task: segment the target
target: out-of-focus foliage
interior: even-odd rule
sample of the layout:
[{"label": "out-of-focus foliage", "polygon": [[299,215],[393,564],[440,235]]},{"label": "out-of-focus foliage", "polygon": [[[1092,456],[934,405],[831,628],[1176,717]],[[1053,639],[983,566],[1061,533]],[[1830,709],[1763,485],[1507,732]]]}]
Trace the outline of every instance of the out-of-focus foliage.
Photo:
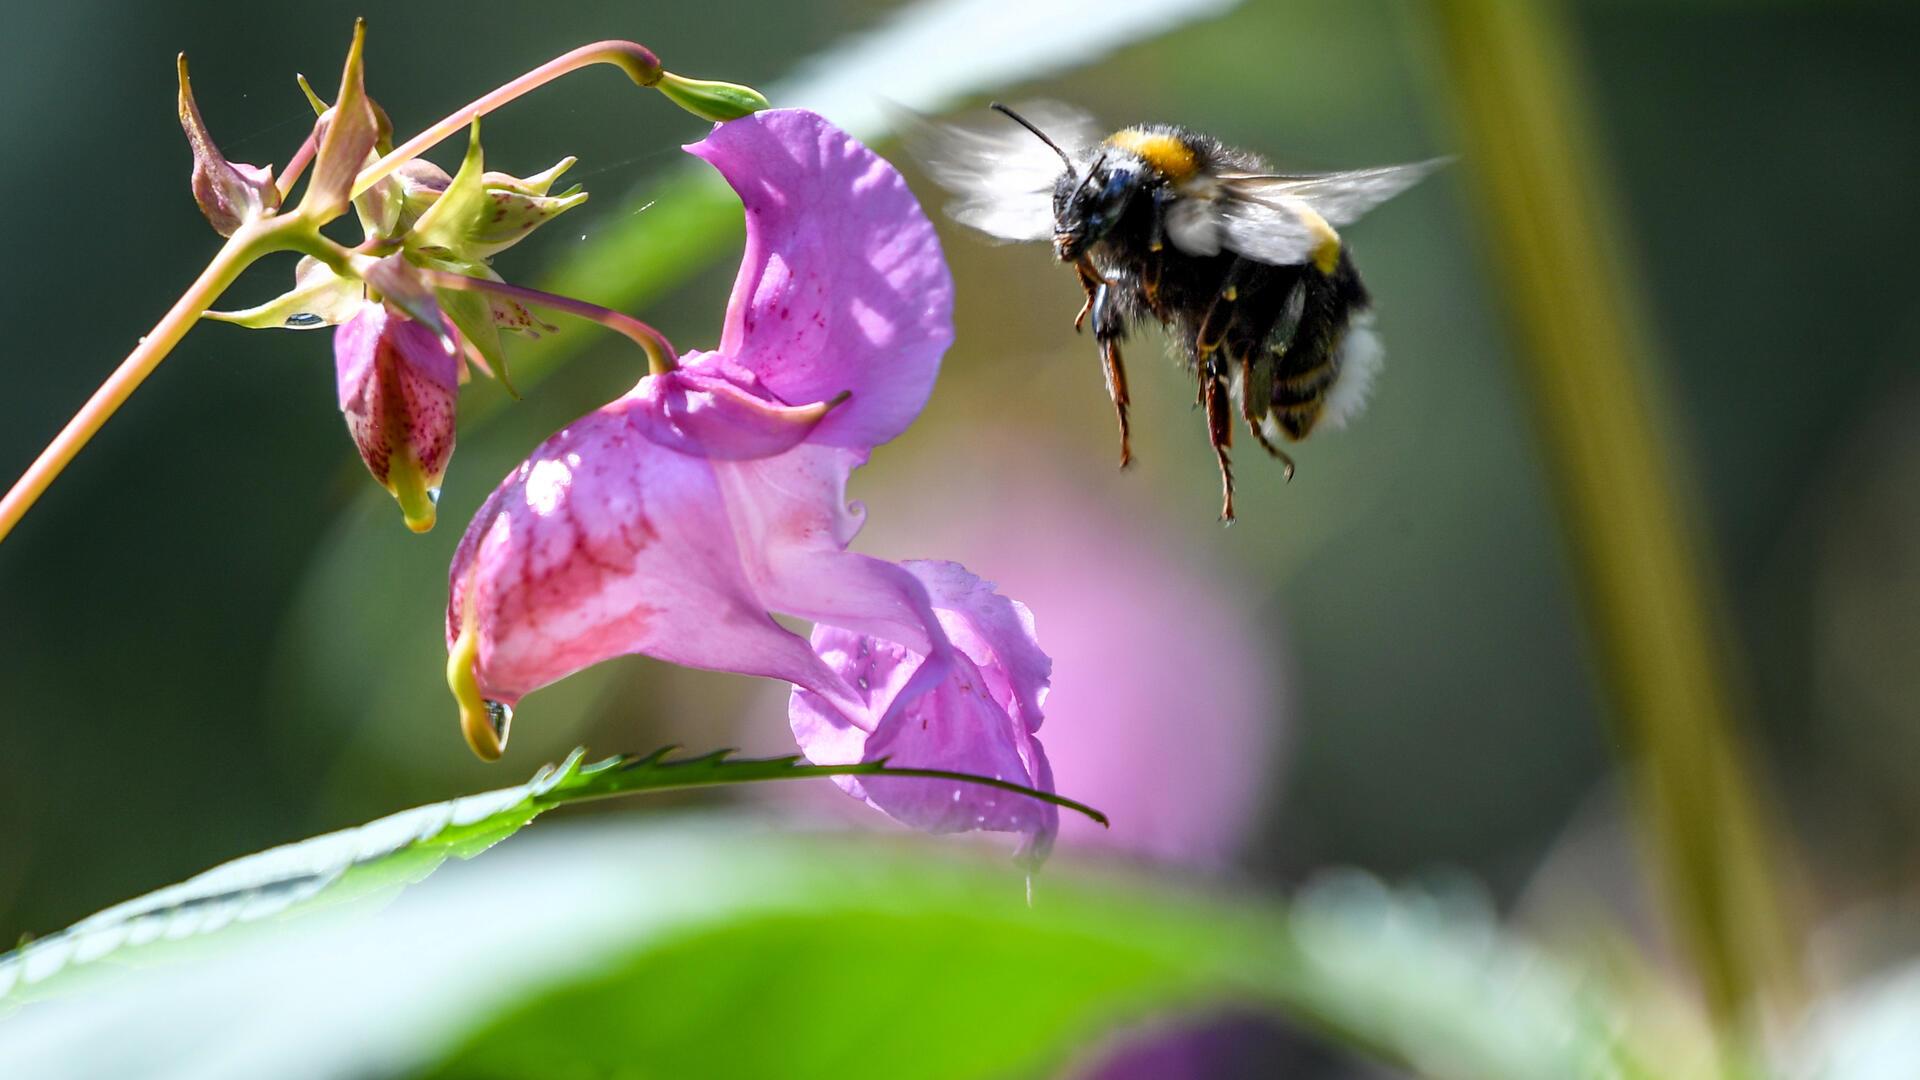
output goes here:
[{"label": "out-of-focus foliage", "polygon": [[1488,1080],[1639,1075],[1620,1040],[1618,1007],[1527,946],[1502,939],[1475,901],[1390,891],[1363,877],[1327,879],[1291,908],[1062,867],[1042,879],[1029,905],[1016,872],[907,846],[793,833],[766,835],[737,819],[554,830],[446,871],[373,914],[358,906],[201,939],[159,962],[100,977],[0,1020],[0,1071],[44,1080],[101,1076],[300,1077],[839,1077],[1048,1075],[1116,1022],[1229,1002],[1274,1007],[1360,1053],[1440,1078]]},{"label": "out-of-focus foliage", "polygon": [[[620,756],[582,765],[585,751],[578,748],[560,764],[544,767],[525,784],[402,811],[363,825],[237,859],[182,882],[102,911],[61,932],[0,956],[0,1000],[40,995],[48,980],[107,959],[117,964],[140,959],[139,948],[194,938],[243,924],[385,892],[424,878],[449,857],[472,858],[514,833],[543,812],[566,804],[646,792],[837,776],[938,775],[955,780],[960,774],[890,767],[884,759],[848,765],[812,765],[796,755],[762,759],[735,758],[728,750],[678,757],[668,748],[644,755]],[[1104,826],[1107,820],[1098,812],[1059,795],[1034,794]],[[998,779],[976,778],[972,782],[1014,791],[1032,791]]]}]

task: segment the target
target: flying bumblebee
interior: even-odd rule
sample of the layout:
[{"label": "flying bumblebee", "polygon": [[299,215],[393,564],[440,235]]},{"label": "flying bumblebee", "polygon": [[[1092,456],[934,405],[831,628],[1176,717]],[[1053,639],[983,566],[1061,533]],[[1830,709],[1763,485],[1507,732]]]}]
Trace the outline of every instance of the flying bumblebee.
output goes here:
[{"label": "flying bumblebee", "polygon": [[1183,127],[1155,124],[1128,127],[1101,138],[1089,116],[1055,103],[1028,107],[1028,117],[996,102],[992,107],[1025,130],[949,127],[922,141],[929,174],[959,198],[948,210],[957,221],[1005,241],[1051,241],[1056,258],[1075,267],[1086,298],[1074,322],[1076,331],[1090,318],[1118,422],[1122,468],[1131,460],[1128,384],[1120,347],[1132,326],[1150,318],[1164,326],[1198,383],[1198,397],[1222,477],[1224,522],[1235,517],[1230,410],[1236,408],[1254,438],[1292,477],[1294,462],[1276,443],[1304,438],[1317,427],[1340,427],[1360,411],[1384,354],[1370,327],[1369,297],[1337,229],[1428,175],[1442,160],[1316,175],[1274,173],[1263,159]]}]

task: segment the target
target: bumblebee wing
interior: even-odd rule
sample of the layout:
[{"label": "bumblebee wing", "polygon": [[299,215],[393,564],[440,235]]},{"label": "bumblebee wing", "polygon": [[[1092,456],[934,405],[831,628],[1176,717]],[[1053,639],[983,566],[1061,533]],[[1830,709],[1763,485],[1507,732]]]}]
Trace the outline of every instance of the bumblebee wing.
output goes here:
[{"label": "bumblebee wing", "polygon": [[1444,163],[1446,159],[1316,175],[1273,175],[1227,174],[1214,178],[1213,188],[1179,200],[1168,210],[1168,236],[1188,254],[1211,255],[1225,248],[1270,265],[1290,265],[1309,261],[1327,243],[1339,239],[1333,229],[1352,223],[1373,207],[1413,185]]},{"label": "bumblebee wing", "polygon": [[1436,158],[1421,162],[1313,175],[1242,175],[1223,177],[1223,184],[1236,195],[1272,201],[1288,197],[1302,200],[1330,224],[1337,227],[1353,223],[1374,207],[1411,187],[1446,163],[1449,158]]},{"label": "bumblebee wing", "polygon": [[[1053,237],[1053,190],[1066,167],[1059,156],[1042,141],[1007,118],[995,115],[992,122],[961,124],[919,124],[909,145],[931,177],[956,197],[946,210],[953,219],[998,239],[1010,241],[1043,241]],[[1022,104],[1018,110],[1079,162],[1099,139],[1097,125],[1087,113],[1053,101]]]}]

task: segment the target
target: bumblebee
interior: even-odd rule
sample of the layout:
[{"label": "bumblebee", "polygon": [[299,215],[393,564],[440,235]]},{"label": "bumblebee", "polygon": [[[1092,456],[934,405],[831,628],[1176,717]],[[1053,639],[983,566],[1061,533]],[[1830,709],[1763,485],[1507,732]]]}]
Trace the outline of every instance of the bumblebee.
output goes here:
[{"label": "bumblebee", "polygon": [[1121,347],[1132,328],[1151,319],[1164,326],[1195,381],[1223,485],[1222,521],[1234,520],[1234,478],[1229,454],[1235,410],[1257,443],[1293,474],[1294,462],[1278,443],[1303,439],[1318,427],[1339,428],[1359,412],[1382,363],[1384,351],[1371,330],[1370,297],[1337,230],[1435,170],[1442,160],[1316,175],[1276,173],[1259,157],[1178,125],[1149,124],[1124,128],[1102,138],[1088,116],[1055,103],[1029,107],[1026,116],[996,102],[992,107],[1025,130],[949,127],[922,143],[929,174],[959,198],[948,210],[955,219],[1000,240],[1051,241],[1056,258],[1075,267],[1086,299],[1073,323],[1077,332],[1090,320],[1119,427],[1121,467],[1131,462],[1130,398]]}]

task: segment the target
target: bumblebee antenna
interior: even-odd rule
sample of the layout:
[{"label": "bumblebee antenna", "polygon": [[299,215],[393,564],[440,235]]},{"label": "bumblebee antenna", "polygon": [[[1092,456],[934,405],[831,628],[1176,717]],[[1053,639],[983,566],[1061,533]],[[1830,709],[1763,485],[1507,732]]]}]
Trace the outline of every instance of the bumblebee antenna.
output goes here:
[{"label": "bumblebee antenna", "polygon": [[1034,135],[1060,156],[1070,172],[1077,172],[1077,168],[1071,157],[1052,139],[1032,123],[1004,104],[997,102],[992,102],[990,108],[1007,116]]}]

